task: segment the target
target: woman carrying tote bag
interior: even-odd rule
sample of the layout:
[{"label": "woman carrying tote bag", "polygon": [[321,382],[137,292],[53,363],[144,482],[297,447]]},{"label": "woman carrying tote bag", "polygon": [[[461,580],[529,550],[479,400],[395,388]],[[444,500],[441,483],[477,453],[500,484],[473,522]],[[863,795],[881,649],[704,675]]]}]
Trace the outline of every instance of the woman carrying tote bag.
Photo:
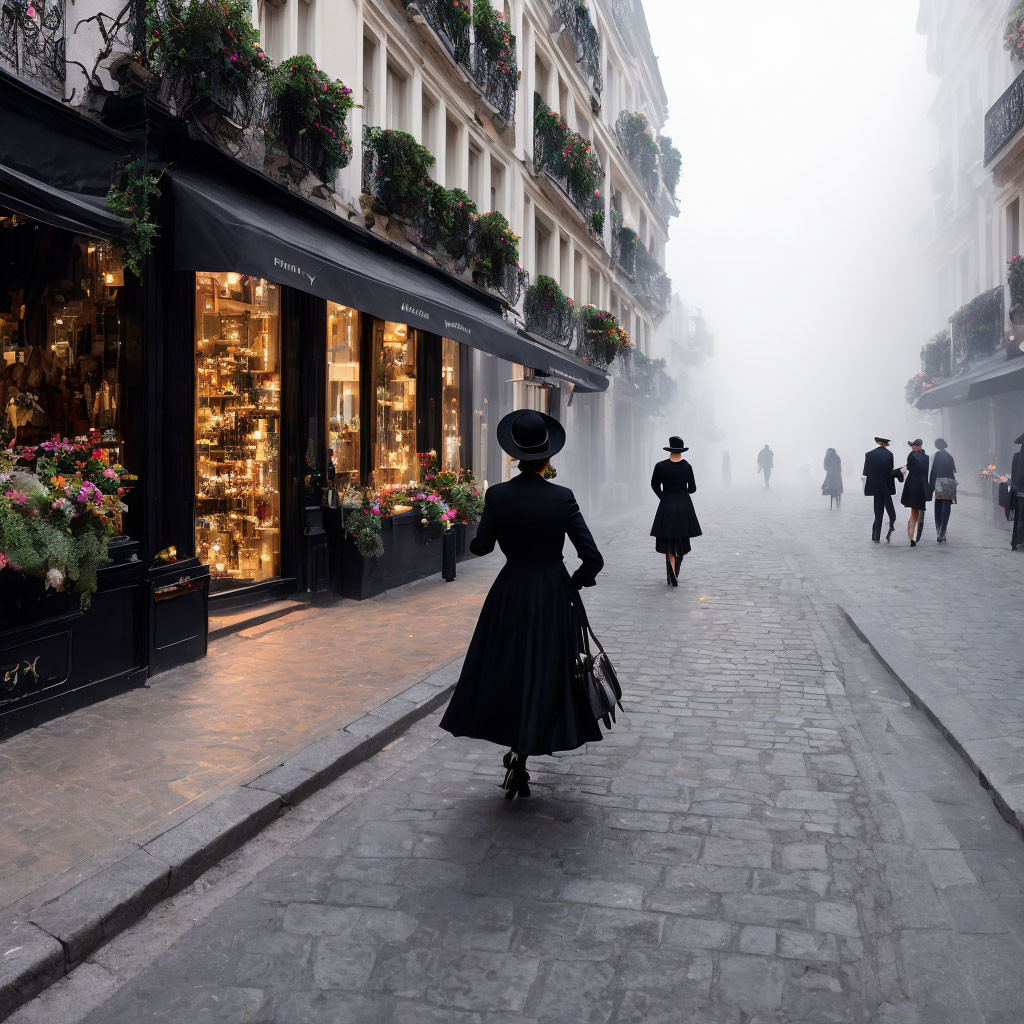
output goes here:
[{"label": "woman carrying tote bag", "polygon": [[[475,555],[487,555],[497,543],[507,559],[484,603],[456,688],[440,725],[454,735],[482,739],[507,747],[503,787],[506,799],[530,796],[526,757],[573,749],[603,737],[598,723],[607,707],[605,682],[615,677],[587,622],[578,590],[594,586],[604,562],[571,490],[543,478],[550,459],[566,444],[565,428],[554,418],[532,410],[519,410],[504,417],[497,427],[498,444],[519,463],[519,476],[488,488],[478,532],[469,545]],[[583,564],[570,576],[563,563],[563,545],[568,536]]]},{"label": "woman carrying tote bag", "polygon": [[957,482],[955,477],[956,469],[954,459],[948,451],[948,444],[940,437],[934,443],[937,450],[932,462],[929,485],[934,497],[934,515],[936,530],[936,539],[938,543],[944,543],[952,505],[956,503]]}]

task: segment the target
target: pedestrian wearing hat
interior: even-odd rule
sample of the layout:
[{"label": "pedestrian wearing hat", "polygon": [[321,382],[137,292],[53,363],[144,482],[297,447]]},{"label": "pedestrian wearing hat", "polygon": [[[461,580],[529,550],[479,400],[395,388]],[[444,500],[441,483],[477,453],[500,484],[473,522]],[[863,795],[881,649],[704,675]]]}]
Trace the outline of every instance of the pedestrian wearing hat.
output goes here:
[{"label": "pedestrian wearing hat", "polygon": [[759,453],[757,458],[758,472],[763,475],[765,488],[770,488],[770,480],[774,463],[774,454],[767,443]]},{"label": "pedestrian wearing hat", "polygon": [[[519,462],[519,476],[487,489],[484,510],[470,549],[477,556],[489,554],[497,543],[507,560],[486,597],[454,692],[440,726],[453,734],[486,740],[510,748],[504,758],[506,799],[530,796],[527,757],[575,748],[603,738],[584,689],[574,675],[579,654],[575,609],[580,605],[578,589],[594,586],[604,563],[571,490],[543,478],[550,460],[565,445],[565,430],[556,419],[532,410],[517,410],[501,419],[496,432],[500,447]],[[583,564],[570,577],[563,563],[563,546],[567,535]]]},{"label": "pedestrian wearing hat", "polygon": [[955,462],[944,439],[938,438],[934,443],[937,450],[932,460],[929,486],[934,498],[934,515],[936,530],[936,541],[944,544],[952,505],[956,502],[957,482],[955,476],[956,471]]},{"label": "pedestrian wearing hat", "polygon": [[1021,446],[1020,450],[1014,453],[1011,466],[1010,487],[1011,507],[1014,511],[1014,522],[1011,540],[1011,550],[1017,550],[1024,547],[1024,433],[1013,442]]},{"label": "pedestrian wearing hat", "polygon": [[920,539],[924,524],[924,514],[927,502],[932,499],[929,484],[929,457],[923,450],[923,442],[920,438],[907,442],[911,448],[906,465],[907,477],[902,490],[901,504],[910,510],[907,529],[908,538],[913,548]]},{"label": "pedestrian wearing hat", "polygon": [[874,498],[874,521],[872,531],[872,542],[880,543],[883,512],[887,513],[889,520],[889,528],[886,538],[888,544],[895,527],[895,510],[892,497],[895,493],[894,466],[894,458],[888,447],[890,440],[882,437],[875,437],[876,447],[866,453],[863,471],[865,495]]},{"label": "pedestrian wearing hat", "polygon": [[691,551],[690,539],[702,535],[691,497],[696,488],[692,467],[681,455],[688,450],[680,436],[672,436],[664,450],[670,453],[668,458],[657,463],[651,479],[651,487],[660,500],[650,535],[656,539],[656,551],[665,554],[668,586],[678,587],[678,573],[682,558]]}]

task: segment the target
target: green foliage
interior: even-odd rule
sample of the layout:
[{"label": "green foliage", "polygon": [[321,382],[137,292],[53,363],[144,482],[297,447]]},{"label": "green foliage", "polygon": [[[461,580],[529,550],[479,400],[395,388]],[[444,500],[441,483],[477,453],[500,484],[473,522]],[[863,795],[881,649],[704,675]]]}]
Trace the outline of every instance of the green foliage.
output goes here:
[{"label": "green foliage", "polygon": [[287,148],[299,137],[305,137],[316,145],[324,159],[319,169],[327,180],[332,180],[339,169],[348,165],[352,154],[352,143],[348,126],[348,113],[355,105],[351,90],[339,80],[333,80],[321,70],[309,55],[299,55],[280,63],[270,74],[270,96],[277,106],[277,114],[271,132],[272,141]]},{"label": "green foliage", "polygon": [[476,40],[487,58],[497,66],[506,77],[518,82],[518,69],[515,50],[515,38],[501,12],[495,10],[489,0],[473,0],[473,19]]},{"label": "green foliage", "polygon": [[1016,305],[1024,302],[1024,256],[1016,255],[1007,262],[1007,273],[1011,305]]},{"label": "green foliage", "polygon": [[658,140],[660,155],[660,163],[662,178],[669,194],[675,198],[677,189],[681,175],[682,163],[682,157],[680,152],[674,145],[668,136],[661,135]]},{"label": "green foliage", "polygon": [[1004,47],[1010,54],[1012,59],[1024,61],[1024,3],[1017,3],[1009,16],[1004,36]]},{"label": "green foliage", "polygon": [[566,178],[570,193],[578,204],[585,205],[588,210],[600,196],[598,187],[602,174],[600,163],[593,152],[591,142],[578,133],[570,130],[563,120],[537,95],[535,99],[534,123],[535,133],[535,164],[538,170],[543,167],[548,168],[554,176]]},{"label": "green foliage", "polygon": [[253,25],[251,3],[247,0],[169,0],[148,0],[146,10],[148,61],[153,71],[188,83],[198,96],[210,95],[216,79],[241,96],[266,74],[270,64],[260,43],[259,32]]},{"label": "green foliage", "polygon": [[473,231],[478,214],[476,204],[464,190],[458,188],[448,189],[429,179],[425,187],[427,191],[421,214],[421,223],[424,242],[429,246],[437,248],[455,258],[464,250],[467,240]]},{"label": "green foliage", "polygon": [[629,345],[629,334],[621,327],[617,318],[607,311],[588,304],[579,311],[584,333],[585,348],[601,363],[607,366],[617,357],[625,352]]},{"label": "green foliage", "polygon": [[605,217],[605,211],[602,209],[592,211],[590,218],[590,228],[593,233],[598,236],[603,236]]},{"label": "green foliage", "polygon": [[376,157],[375,180],[369,184],[375,195],[387,211],[419,217],[436,183],[429,177],[429,170],[435,161],[433,154],[417,142],[413,136],[405,132],[377,127],[370,127],[365,131],[364,144]]},{"label": "green foliage", "polygon": [[562,313],[568,313],[573,307],[572,299],[568,298],[554,279],[546,275],[538,275],[537,280],[527,289],[526,303],[538,310]]},{"label": "green foliage", "polygon": [[470,267],[479,274],[493,281],[499,281],[507,267],[519,267],[518,237],[512,231],[505,217],[497,210],[478,216],[471,241]]},{"label": "green foliage", "polygon": [[644,114],[637,112],[621,111],[616,122],[616,133],[623,150],[638,176],[645,184],[649,184],[656,178],[659,154],[659,146]]},{"label": "green foliage", "polygon": [[918,373],[910,378],[905,386],[905,398],[907,403],[913,406],[923,394],[937,383],[935,379],[923,373]]},{"label": "green foliage", "polygon": [[359,553],[365,558],[378,559],[383,555],[384,548],[381,536],[383,510],[380,503],[370,491],[351,491],[346,493],[342,506],[342,525],[347,536],[351,537]]},{"label": "green foliage", "polygon": [[127,163],[121,171],[118,182],[111,185],[106,198],[106,206],[112,212],[129,220],[131,225],[130,233],[123,250],[124,267],[141,279],[143,261],[151,251],[159,232],[153,220],[153,201],[160,196],[159,183],[160,177],[147,173],[144,158],[138,158]]},{"label": "green foliage", "polygon": [[959,309],[951,318],[951,325],[964,342],[968,359],[973,360],[993,354],[1001,343],[1003,331],[1003,288],[998,286],[980,294]]}]

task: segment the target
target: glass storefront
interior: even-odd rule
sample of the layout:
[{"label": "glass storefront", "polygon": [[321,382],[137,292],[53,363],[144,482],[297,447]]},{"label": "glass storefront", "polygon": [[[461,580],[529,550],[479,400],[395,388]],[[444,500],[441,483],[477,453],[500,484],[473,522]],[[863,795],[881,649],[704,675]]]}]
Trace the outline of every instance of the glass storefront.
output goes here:
[{"label": "glass storefront", "polygon": [[281,363],[280,334],[280,290],[273,282],[234,273],[200,273],[196,275],[196,554],[210,565],[215,590],[244,585],[280,575],[281,526],[280,473]]},{"label": "glass storefront", "polygon": [[441,387],[441,430],[442,434],[441,461],[443,469],[457,472],[463,465],[463,445],[460,398],[460,361],[461,355],[459,342],[444,337],[442,344]]},{"label": "glass storefront", "polygon": [[375,320],[373,327],[372,368],[376,410],[373,424],[372,453],[372,486],[379,488],[402,486],[418,474],[417,454],[416,357],[417,332],[404,324]]},{"label": "glass storefront", "polygon": [[17,445],[35,445],[54,437],[88,437],[93,447],[105,450],[111,461],[124,461],[121,430],[121,356],[124,343],[124,272],[119,249],[111,243],[89,239],[31,220],[0,207],[0,430],[12,434]]},{"label": "glass storefront", "polygon": [[359,486],[361,479],[360,353],[361,341],[361,317],[358,311],[329,301],[327,327],[327,424],[328,484],[342,492],[349,486]]}]

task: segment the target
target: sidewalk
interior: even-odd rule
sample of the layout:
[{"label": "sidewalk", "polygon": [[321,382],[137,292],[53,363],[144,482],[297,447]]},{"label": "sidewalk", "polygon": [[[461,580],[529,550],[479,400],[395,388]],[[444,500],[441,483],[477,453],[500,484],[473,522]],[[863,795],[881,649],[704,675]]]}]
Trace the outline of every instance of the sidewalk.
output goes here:
[{"label": "sidewalk", "polygon": [[987,501],[970,495],[953,509],[947,544],[937,545],[930,507],[922,542],[912,549],[906,540],[906,510],[898,506],[898,526],[890,545],[869,543],[872,510],[866,498],[849,492],[840,513],[831,513],[814,493],[792,490],[753,500],[755,515],[765,514],[773,530],[797,558],[806,573],[823,578],[823,590],[832,592],[855,628],[898,679],[910,698],[921,705],[977,774],[1006,819],[1024,833],[1024,636],[1021,629],[1020,597],[1024,580],[1024,554],[1010,552],[1008,532],[994,521]]},{"label": "sidewalk", "polygon": [[244,785],[307,745],[347,725],[464,652],[485,594],[502,561],[498,557],[460,564],[457,582],[447,585],[436,576],[366,602],[302,611],[214,642],[206,659],[152,678],[150,686],[103,701],[16,736],[0,744],[0,928],[135,851],[140,846],[207,805],[231,787]]}]

